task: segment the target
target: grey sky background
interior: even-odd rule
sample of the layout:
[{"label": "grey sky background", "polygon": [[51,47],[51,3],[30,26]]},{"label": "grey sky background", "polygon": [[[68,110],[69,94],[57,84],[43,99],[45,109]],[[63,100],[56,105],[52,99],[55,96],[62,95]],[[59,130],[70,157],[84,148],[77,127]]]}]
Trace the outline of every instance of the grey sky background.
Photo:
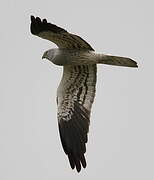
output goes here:
[{"label": "grey sky background", "polygon": [[[153,94],[154,90],[153,82],[154,52],[154,4],[152,0],[131,0],[127,1],[123,0],[85,1],[80,0],[76,1],[32,1],[6,0],[1,2],[0,13],[0,46],[1,50],[0,71],[0,180],[46,180],[66,178],[69,180],[98,178],[108,180],[137,180],[154,179],[154,147],[153,143],[154,133],[154,118],[153,114],[154,98]],[[57,87],[60,81],[62,73],[62,68],[41,59],[43,52],[48,49],[57,47],[52,43],[34,36],[30,34],[30,15],[38,16],[58,25],[73,33],[77,34],[90,43],[95,50],[101,52],[109,54],[131,57],[138,62],[139,68],[136,69],[99,65],[98,70],[97,91],[95,100],[92,110],[90,130],[86,156],[88,165],[87,168],[82,170],[80,174],[70,169],[68,161],[63,151],[59,137],[56,113],[57,113],[55,96]]]}]

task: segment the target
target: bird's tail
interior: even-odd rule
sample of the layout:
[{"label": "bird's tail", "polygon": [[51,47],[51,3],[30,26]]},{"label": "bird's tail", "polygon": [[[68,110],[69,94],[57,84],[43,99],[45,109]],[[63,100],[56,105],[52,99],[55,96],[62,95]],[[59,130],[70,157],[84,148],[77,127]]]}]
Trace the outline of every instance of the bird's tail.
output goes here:
[{"label": "bird's tail", "polygon": [[138,67],[137,63],[133,60],[129,58],[125,57],[114,56],[106,55],[101,55],[98,61],[98,63],[102,64],[113,65],[118,66],[133,67],[137,68]]}]

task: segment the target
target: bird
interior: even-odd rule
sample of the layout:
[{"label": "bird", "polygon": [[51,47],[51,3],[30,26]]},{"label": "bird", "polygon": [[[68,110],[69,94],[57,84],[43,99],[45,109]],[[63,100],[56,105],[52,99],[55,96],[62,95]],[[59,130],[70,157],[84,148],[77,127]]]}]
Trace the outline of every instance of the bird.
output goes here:
[{"label": "bird", "polygon": [[79,36],[74,34],[70,33],[64,29],[54,24],[50,23],[45,19],[42,19],[38,17],[31,16],[30,30],[32,34],[39,37],[50,41],[56,44],[59,47],[50,49],[44,52],[42,57],[59,66],[63,66],[63,73],[62,78],[57,90],[57,117],[58,121],[59,133],[63,149],[68,158],[71,168],[74,169],[76,168],[77,172],[80,172],[82,168],[86,168],[87,164],[85,156],[86,150],[86,144],[88,140],[88,134],[89,130],[91,109],[93,104],[96,92],[97,68],[97,64],[103,64],[119,66],[131,67],[138,68],[137,62],[129,58],[109,55],[106,55],[102,53],[96,53],[92,46]]}]

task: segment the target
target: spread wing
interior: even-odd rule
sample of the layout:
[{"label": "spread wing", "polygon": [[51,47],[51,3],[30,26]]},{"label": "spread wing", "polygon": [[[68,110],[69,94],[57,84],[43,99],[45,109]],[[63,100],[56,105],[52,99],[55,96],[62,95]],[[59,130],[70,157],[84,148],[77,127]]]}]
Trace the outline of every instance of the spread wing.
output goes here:
[{"label": "spread wing", "polygon": [[78,172],[81,170],[81,164],[85,169],[86,165],[86,162],[84,154],[86,151],[87,135],[89,128],[91,107],[94,100],[95,93],[96,77],[96,65],[84,65],[80,66],[65,66],[62,79],[57,91],[58,116],[58,120],[60,136],[63,148],[68,158],[72,169],[76,168]]},{"label": "spread wing", "polygon": [[71,34],[62,28],[50,23],[48,23],[46,19],[44,19],[41,21],[42,20],[38,17],[31,16],[31,28],[30,26],[31,32],[32,34],[40,37],[44,39],[46,39],[55,43],[59,48],[72,49],[81,49],[94,50],[87,42],[80,37],[76,35],[72,34]]}]

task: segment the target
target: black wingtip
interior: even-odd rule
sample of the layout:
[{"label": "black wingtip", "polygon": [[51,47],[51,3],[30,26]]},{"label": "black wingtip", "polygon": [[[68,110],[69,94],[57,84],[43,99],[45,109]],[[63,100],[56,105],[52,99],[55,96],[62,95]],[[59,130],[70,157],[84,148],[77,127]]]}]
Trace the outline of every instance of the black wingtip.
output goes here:
[{"label": "black wingtip", "polygon": [[68,156],[69,162],[72,169],[76,168],[77,172],[79,173],[81,170],[81,166],[84,168],[86,168],[87,164],[85,159],[84,154],[80,155],[81,156],[77,155],[73,155],[72,153],[69,153]]},{"label": "black wingtip", "polygon": [[34,16],[32,14],[30,17],[31,22]]},{"label": "black wingtip", "polygon": [[73,158],[71,154],[68,154],[68,157],[71,168],[74,169],[75,168],[75,164]]},{"label": "black wingtip", "polygon": [[72,169],[76,168],[77,172],[80,172],[82,167],[85,168],[86,168],[87,165],[85,157],[87,139],[87,135],[89,127],[89,118],[90,112],[82,107],[82,110],[80,105],[76,102],[74,105],[74,110],[72,114],[71,119],[67,121],[59,117],[59,124],[58,122],[60,137],[61,141],[64,151],[68,157],[70,165]]},{"label": "black wingtip", "polygon": [[35,20],[35,17],[32,15],[30,16],[31,22]]},{"label": "black wingtip", "polygon": [[31,32],[33,35],[37,35],[42,32],[46,31],[50,31],[54,33],[55,33],[68,32],[62,28],[59,27],[53,24],[49,23],[48,23],[46,19],[41,20],[39,17],[34,17],[32,14],[31,17],[31,24],[30,28]]}]

